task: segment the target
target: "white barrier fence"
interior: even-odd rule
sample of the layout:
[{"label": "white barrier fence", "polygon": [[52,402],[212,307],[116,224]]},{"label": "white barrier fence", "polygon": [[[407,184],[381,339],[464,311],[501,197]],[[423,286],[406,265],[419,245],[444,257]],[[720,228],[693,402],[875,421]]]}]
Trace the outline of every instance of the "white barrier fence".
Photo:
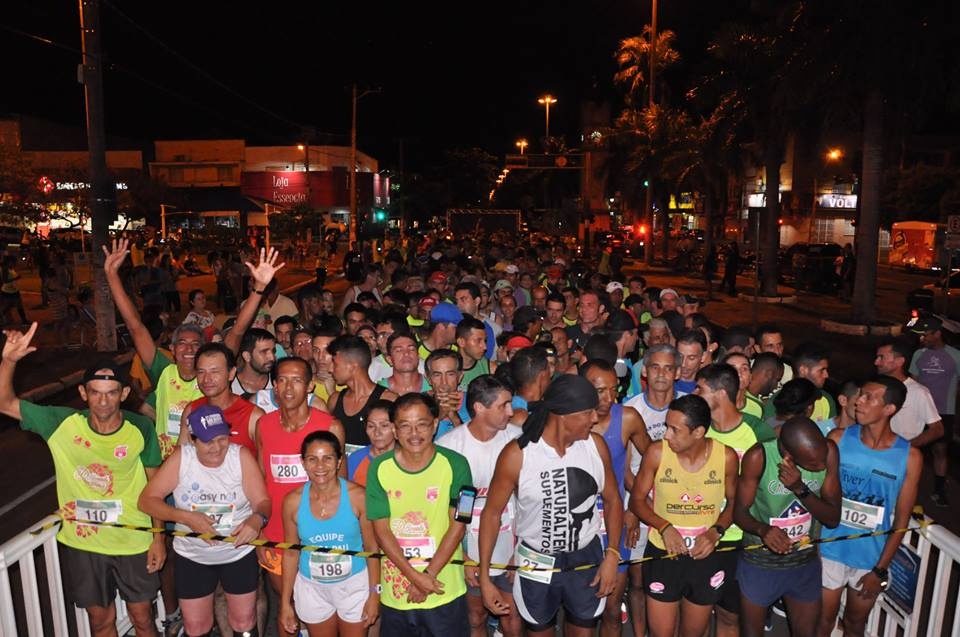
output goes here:
[{"label": "white barrier fence", "polygon": [[[51,515],[0,546],[0,637],[16,637],[23,634],[33,637],[48,635],[66,637],[72,633],[84,637],[90,636],[86,612],[74,607],[75,627],[69,625],[56,539],[57,525],[34,535],[30,531],[56,521],[57,517]],[[930,525],[922,534],[913,522],[914,528],[905,535],[903,543],[919,560],[916,575],[916,587],[912,608],[905,610],[894,599],[892,592],[881,597],[868,622],[867,634],[872,637],[960,637],[960,602],[957,589],[960,578],[960,538],[939,525]],[[121,603],[117,613],[118,634],[123,635],[133,627]],[[43,564],[42,572],[37,570],[38,560]],[[164,605],[158,604],[160,614]]]}]

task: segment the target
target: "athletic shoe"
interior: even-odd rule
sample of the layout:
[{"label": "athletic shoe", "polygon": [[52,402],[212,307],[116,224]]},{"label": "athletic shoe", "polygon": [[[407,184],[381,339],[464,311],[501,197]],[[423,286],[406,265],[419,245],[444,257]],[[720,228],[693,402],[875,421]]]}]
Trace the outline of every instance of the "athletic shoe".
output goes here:
[{"label": "athletic shoe", "polygon": [[787,616],[783,600],[782,598],[776,601],[771,607],[772,612],[781,617],[786,618]]},{"label": "athletic shoe", "polygon": [[182,637],[185,633],[183,627],[183,622],[181,610],[178,607],[175,612],[167,616],[165,620],[162,623],[162,637]]}]

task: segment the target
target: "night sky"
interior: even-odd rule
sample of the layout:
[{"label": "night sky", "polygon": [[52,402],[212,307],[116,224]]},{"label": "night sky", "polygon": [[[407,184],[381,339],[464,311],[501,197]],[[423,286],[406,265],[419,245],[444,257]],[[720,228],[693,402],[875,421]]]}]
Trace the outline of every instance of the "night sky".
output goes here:
[{"label": "night sky", "polygon": [[[479,146],[497,155],[515,151],[514,141],[523,135],[533,142],[543,135],[544,111],[535,99],[548,91],[560,100],[551,110],[551,131],[575,146],[580,102],[590,99],[618,103],[619,95],[611,79],[616,68],[613,56],[618,40],[638,33],[649,18],[650,0],[611,0],[551,2],[303,2],[243,3],[204,0],[155,2],[103,1],[102,22],[104,47],[112,67],[106,77],[108,135],[130,139],[243,137],[253,144],[294,144],[303,140],[302,125],[316,129],[315,143],[349,144],[350,84],[383,90],[360,100],[360,148],[381,160],[383,166],[395,166],[398,140],[404,137],[409,168],[431,163],[444,149]],[[83,123],[83,92],[75,77],[80,45],[78,4],[61,0],[6,1],[0,24],[0,56],[4,88],[0,94],[0,112],[35,115],[75,126]],[[731,15],[731,3],[707,3],[697,0],[660,1],[659,27],[675,29],[683,61],[676,72],[694,76],[713,27]],[[57,46],[40,43],[25,33],[53,40]]]}]

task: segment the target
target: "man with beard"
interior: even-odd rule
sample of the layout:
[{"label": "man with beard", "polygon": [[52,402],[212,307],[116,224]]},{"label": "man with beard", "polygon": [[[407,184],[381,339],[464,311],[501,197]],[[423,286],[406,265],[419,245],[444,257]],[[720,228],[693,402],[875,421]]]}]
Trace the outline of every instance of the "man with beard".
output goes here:
[{"label": "man with beard", "polygon": [[[284,538],[281,512],[284,496],[308,480],[301,462],[300,451],[304,437],[315,431],[331,431],[343,444],[344,430],[342,425],[328,414],[309,405],[309,397],[313,396],[312,372],[308,362],[296,356],[278,361],[274,371],[273,388],[279,408],[261,418],[255,432],[256,456],[265,477],[272,510],[262,534],[269,541],[282,542]],[[258,560],[265,570],[273,592],[270,606],[274,615],[278,607],[282,573],[282,551],[270,548],[258,548]],[[287,633],[279,627],[281,636]]]},{"label": "man with beard", "polygon": [[545,317],[543,325],[543,329],[547,331],[551,331],[556,328],[564,328],[567,326],[563,318],[564,311],[566,306],[566,301],[563,295],[557,291],[547,296],[545,306]]},{"label": "man with beard", "polygon": [[[603,548],[601,538],[601,516],[595,503],[601,495],[605,504],[602,519],[611,538],[621,536],[623,508],[609,450],[601,435],[591,432],[597,421],[598,391],[583,377],[567,374],[552,382],[525,422],[522,436],[508,444],[499,455],[479,525],[479,581],[485,606],[495,615],[506,615],[512,608],[502,596],[490,574],[493,550],[500,530],[502,513],[512,493],[517,493],[517,536],[516,563],[563,571],[519,571],[514,578],[513,593],[516,606],[532,637],[553,636],[555,620],[562,605],[565,619],[564,634],[571,637],[591,636],[608,597],[615,589],[620,552],[614,547]],[[599,565],[588,569],[566,570],[570,567],[585,564]]]},{"label": "man with beard", "polygon": [[273,324],[275,334],[277,342],[283,349],[284,353],[288,356],[294,356],[291,337],[297,325],[295,319],[290,315],[285,315],[277,318]]},{"label": "man with beard", "polygon": [[465,315],[462,321],[456,327],[456,343],[462,362],[463,376],[459,387],[461,391],[465,390],[471,381],[480,376],[492,373],[496,369],[496,364],[490,362],[486,356],[488,344],[484,323],[472,316]]},{"label": "man with beard", "polygon": [[[614,368],[606,361],[596,359],[586,362],[580,369],[580,375],[590,382],[597,391],[599,401],[597,407],[598,421],[591,431],[601,435],[606,443],[611,457],[611,465],[622,499],[624,496],[624,474],[628,460],[627,455],[631,448],[637,449],[641,454],[645,452],[651,441],[644,422],[637,410],[618,403],[618,382]],[[603,612],[600,629],[601,636],[619,636],[621,629],[620,612],[622,599],[627,585],[627,565],[618,568],[616,584],[610,599]],[[638,529],[638,519],[629,511],[624,512],[624,532],[620,538],[607,539],[608,546],[616,546],[621,555],[627,555],[628,530],[632,536]]]},{"label": "man with beard", "polygon": [[368,345],[360,337],[343,335],[331,341],[327,348],[333,359],[332,373],[336,385],[346,387],[334,393],[327,402],[329,412],[344,426],[347,454],[370,443],[366,433],[365,419],[372,404],[381,398],[394,401],[398,396],[391,391],[370,381],[368,370],[372,357]]},{"label": "man with beard", "polygon": [[246,398],[250,398],[259,391],[268,387],[270,380],[270,373],[276,361],[275,347],[276,343],[275,337],[266,330],[257,328],[251,328],[244,334],[241,342],[239,356],[242,363],[231,385],[233,392]]}]

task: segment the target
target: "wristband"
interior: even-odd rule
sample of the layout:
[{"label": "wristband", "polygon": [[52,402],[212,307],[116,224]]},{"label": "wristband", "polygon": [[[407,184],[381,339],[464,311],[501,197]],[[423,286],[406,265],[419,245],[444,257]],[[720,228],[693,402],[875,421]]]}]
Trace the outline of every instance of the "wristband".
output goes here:
[{"label": "wristband", "polygon": [[250,290],[253,294],[262,295],[264,294],[265,290],[265,288],[260,290],[254,289]]},{"label": "wristband", "polygon": [[262,529],[267,526],[269,520],[268,516],[258,512],[255,512],[255,515],[259,516],[261,520],[262,523],[261,528]]},{"label": "wristband", "polygon": [[661,528],[657,529],[659,534],[662,536],[662,535],[666,529],[674,525],[670,522],[665,523]]},{"label": "wristband", "polygon": [[610,552],[616,555],[616,556],[618,560],[622,559],[620,552],[616,549],[612,547],[607,547],[604,552]]}]

